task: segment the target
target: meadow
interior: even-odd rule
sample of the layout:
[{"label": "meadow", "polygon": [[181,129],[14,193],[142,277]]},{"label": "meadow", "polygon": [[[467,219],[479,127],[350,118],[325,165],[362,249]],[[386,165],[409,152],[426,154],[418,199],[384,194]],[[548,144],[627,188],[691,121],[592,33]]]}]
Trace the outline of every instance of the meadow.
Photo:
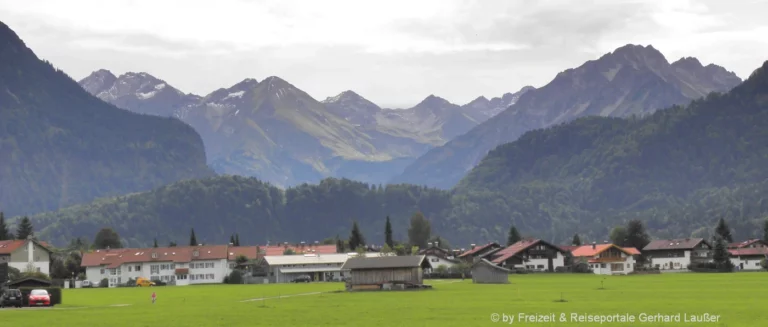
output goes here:
[{"label": "meadow", "polygon": [[[268,285],[212,285],[175,287],[95,289],[63,290],[63,304],[52,308],[0,309],[0,320],[4,326],[151,326],[156,327],[189,326],[494,326],[510,324],[509,317],[514,316],[514,326],[768,326],[768,273],[703,274],[680,273],[674,274],[623,276],[610,276],[562,274],[532,275],[510,275],[510,284],[500,285],[472,284],[471,280],[429,280],[433,290],[343,293],[343,283],[278,284]],[[571,320],[571,313],[586,315],[629,315],[635,317],[635,322],[619,323],[580,322]],[[681,315],[681,322],[658,322],[638,321],[645,314],[654,316],[658,314]],[[684,314],[701,316],[706,312],[718,317],[716,322],[684,322]],[[538,318],[555,317],[555,322],[518,321],[520,313],[534,315]],[[150,296],[153,291],[157,292],[157,303],[152,305]],[[566,321],[560,322],[560,313],[565,313]]]}]

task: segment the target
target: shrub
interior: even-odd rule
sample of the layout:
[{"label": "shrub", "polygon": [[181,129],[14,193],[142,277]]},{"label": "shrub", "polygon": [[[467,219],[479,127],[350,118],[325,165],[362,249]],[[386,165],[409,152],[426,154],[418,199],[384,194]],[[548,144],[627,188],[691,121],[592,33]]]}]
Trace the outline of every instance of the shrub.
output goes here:
[{"label": "shrub", "polygon": [[119,287],[135,287],[136,285],[136,280],[132,278],[129,278],[123,285],[119,285]]},{"label": "shrub", "polygon": [[242,274],[243,273],[238,270],[233,270],[229,275],[225,277],[224,283],[231,284],[242,284],[243,282],[243,278]]},{"label": "shrub", "polygon": [[22,305],[27,306],[28,304],[28,297],[31,291],[37,289],[43,289],[47,291],[50,295],[52,304],[57,305],[62,303],[62,295],[61,288],[55,287],[20,287],[19,289],[22,294],[22,301],[23,301]]},{"label": "shrub", "polygon": [[103,278],[99,283],[99,287],[104,288],[110,287],[109,286],[109,282],[107,278]]},{"label": "shrub", "polygon": [[768,270],[768,259],[767,261],[764,257],[764,259],[762,259],[760,264],[761,266],[764,270]]}]

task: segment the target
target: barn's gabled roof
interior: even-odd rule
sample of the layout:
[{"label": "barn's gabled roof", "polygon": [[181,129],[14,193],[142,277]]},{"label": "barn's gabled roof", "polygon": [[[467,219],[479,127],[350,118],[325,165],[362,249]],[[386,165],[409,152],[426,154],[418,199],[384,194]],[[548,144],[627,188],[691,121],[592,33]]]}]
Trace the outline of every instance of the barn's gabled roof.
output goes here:
[{"label": "barn's gabled roof", "polygon": [[347,269],[351,270],[360,269],[384,269],[429,267],[429,263],[424,255],[414,255],[410,256],[394,256],[372,257],[361,257],[349,258],[342,267],[342,269]]}]

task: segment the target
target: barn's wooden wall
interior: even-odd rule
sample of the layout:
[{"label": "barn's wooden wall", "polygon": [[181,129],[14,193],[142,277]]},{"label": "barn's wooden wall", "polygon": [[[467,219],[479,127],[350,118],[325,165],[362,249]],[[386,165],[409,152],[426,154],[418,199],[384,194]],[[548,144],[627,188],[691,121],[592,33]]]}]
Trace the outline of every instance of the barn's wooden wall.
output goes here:
[{"label": "barn's wooden wall", "polygon": [[474,283],[509,283],[508,279],[509,275],[506,271],[502,271],[498,269],[495,269],[486,265],[476,265],[472,270],[472,278]]},{"label": "barn's wooden wall", "polygon": [[394,281],[415,283],[416,284],[421,284],[423,274],[421,268],[396,268],[392,269],[362,270],[353,270],[350,272],[351,276],[350,284],[355,285],[377,284]]}]

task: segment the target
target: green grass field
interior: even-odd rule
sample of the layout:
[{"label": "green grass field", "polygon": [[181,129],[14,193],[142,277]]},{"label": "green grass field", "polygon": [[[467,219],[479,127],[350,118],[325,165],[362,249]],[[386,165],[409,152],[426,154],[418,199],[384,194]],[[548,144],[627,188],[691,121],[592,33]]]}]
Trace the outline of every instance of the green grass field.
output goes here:
[{"label": "green grass field", "polygon": [[[0,309],[0,320],[4,326],[185,326],[479,326],[496,326],[510,323],[490,321],[493,313],[515,316],[514,326],[601,326],[596,323],[567,321],[563,322],[518,322],[518,313],[555,315],[558,321],[561,313],[578,313],[595,315],[632,314],[638,320],[641,314],[711,314],[720,316],[718,322],[668,322],[603,323],[603,326],[768,326],[768,273],[701,274],[682,273],[641,276],[553,275],[512,275],[508,285],[477,285],[470,281],[432,280],[426,282],[434,286],[434,290],[346,293],[341,283],[284,284],[262,285],[217,285],[173,287],[64,290],[63,304],[52,308]],[[152,291],[157,291],[158,301],[153,306],[150,297]],[[271,298],[264,301],[247,301],[264,297]],[[566,302],[559,302],[561,294]]]}]

